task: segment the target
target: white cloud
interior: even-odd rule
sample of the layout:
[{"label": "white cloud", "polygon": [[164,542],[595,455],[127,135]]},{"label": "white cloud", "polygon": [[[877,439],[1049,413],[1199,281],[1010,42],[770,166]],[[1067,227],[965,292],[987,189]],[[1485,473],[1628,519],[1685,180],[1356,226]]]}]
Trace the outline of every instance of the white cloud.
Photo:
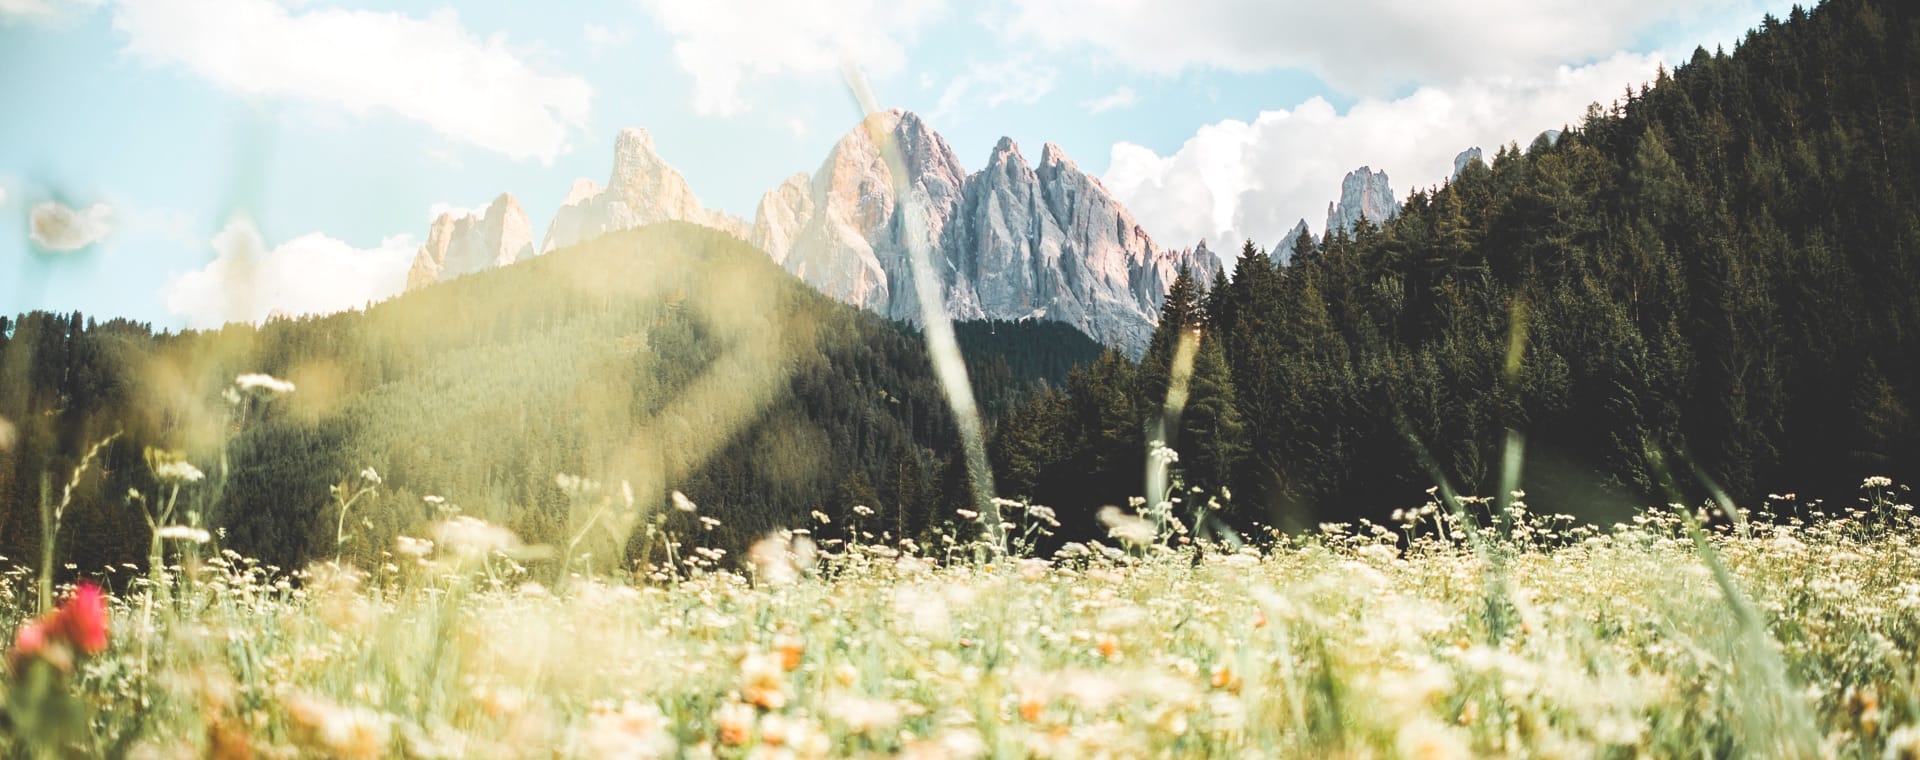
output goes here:
[{"label": "white cloud", "polygon": [[1030,58],[1007,58],[993,63],[971,63],[965,72],[954,78],[943,91],[931,116],[936,120],[956,114],[963,105],[975,104],[990,109],[1009,103],[1027,104],[1035,102],[1052,91],[1059,74],[1055,68],[1034,64]]},{"label": "white cloud", "polygon": [[4,206],[7,198],[7,188],[4,184],[0,184],[0,206]]},{"label": "white cloud", "polygon": [[1112,110],[1130,108],[1139,102],[1139,96],[1131,86],[1123,85],[1110,94],[1084,101],[1083,105],[1090,114],[1097,115]]},{"label": "white cloud", "polygon": [[905,48],[922,28],[943,13],[946,0],[817,0],[811,3],[782,0],[639,0],[674,41],[673,50],[677,62],[694,80],[696,112],[705,115],[736,115],[751,110],[740,91],[751,80],[792,75],[837,77],[845,63],[863,67],[870,77],[881,78],[900,72],[906,60]]},{"label": "white cloud", "polygon": [[276,312],[292,315],[329,313],[356,308],[400,293],[417,243],[408,235],[386,238],[376,248],[360,249],[317,232],[297,237],[269,250],[256,226],[244,217],[236,217],[210,241],[218,256],[204,268],[173,277],[161,290],[167,309],[196,328],[216,328],[233,321],[259,322]]},{"label": "white cloud", "polygon": [[40,248],[54,252],[73,252],[103,241],[111,230],[112,209],[106,205],[97,203],[83,210],[76,210],[58,201],[46,201],[35,206],[29,214],[29,239]]},{"label": "white cloud", "polygon": [[624,45],[631,36],[631,30],[624,27],[612,28],[602,25],[589,23],[583,26],[583,36],[591,56],[597,59],[613,48]]},{"label": "white cloud", "polygon": [[1364,164],[1389,173],[1395,194],[1402,199],[1414,188],[1436,185],[1450,176],[1458,151],[1482,146],[1489,160],[1500,145],[1516,141],[1524,148],[1541,130],[1579,124],[1589,103],[1609,103],[1630,85],[1652,79],[1660,58],[1623,53],[1583,68],[1560,67],[1541,77],[1469,80],[1452,86],[1423,88],[1399,100],[1363,99],[1342,114],[1318,96],[1291,109],[1262,112],[1252,123],[1229,120],[1203,126],[1172,155],[1162,156],[1145,147],[1128,143],[1115,144],[1103,182],[1163,245],[1189,245],[1204,236],[1216,250],[1235,251],[1246,237],[1270,248],[1302,217],[1320,235],[1328,202],[1337,198],[1344,174]]},{"label": "white cloud", "polygon": [[1635,43],[1643,32],[1669,24],[1747,12],[1757,22],[1761,0],[1346,0],[1342,2],[1306,2],[1290,0],[1032,0],[990,13],[986,21],[1014,43],[1036,43],[1054,52],[1090,47],[1120,66],[1168,75],[1192,68],[1249,71],[1290,68],[1306,69],[1341,92],[1384,97],[1401,86],[1490,76],[1606,57]]},{"label": "white cloud", "polygon": [[126,52],[153,62],[179,65],[224,89],[248,95],[283,96],[336,106],[356,115],[383,110],[425,124],[448,138],[522,159],[535,158],[548,163],[567,149],[569,134],[586,123],[592,88],[579,77],[539,74],[500,34],[482,39],[469,32],[449,9],[416,19],[395,13],[325,9],[296,12],[273,0],[119,0],[113,26],[127,37]]}]

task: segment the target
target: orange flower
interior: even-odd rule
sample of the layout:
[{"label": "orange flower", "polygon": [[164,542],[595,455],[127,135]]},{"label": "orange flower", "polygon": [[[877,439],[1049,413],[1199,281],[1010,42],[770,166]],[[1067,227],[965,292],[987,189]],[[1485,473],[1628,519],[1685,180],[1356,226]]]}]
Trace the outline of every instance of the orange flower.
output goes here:
[{"label": "orange flower", "polygon": [[748,657],[742,661],[742,673],[741,696],[747,703],[769,710],[779,710],[787,704],[788,698],[785,676],[784,659],[778,652]]},{"label": "orange flower", "polygon": [[1224,662],[1213,667],[1210,677],[1210,685],[1215,688],[1237,693],[1241,686],[1241,680]]},{"label": "orange flower", "polygon": [[739,746],[748,743],[752,737],[753,710],[745,705],[735,702],[727,702],[716,710],[714,717],[718,740],[724,745]]},{"label": "orange flower", "polygon": [[775,647],[780,656],[783,670],[791,672],[800,665],[804,648],[804,641],[796,636],[782,635],[775,638]]},{"label": "orange flower", "polygon": [[1109,659],[1115,658],[1119,653],[1119,645],[1116,638],[1109,634],[1103,634],[1099,639],[1097,646],[1097,650],[1102,657]]},{"label": "orange flower", "polygon": [[1038,720],[1044,708],[1044,702],[1036,695],[1028,694],[1021,697],[1018,707],[1020,716],[1027,722],[1034,722]]}]

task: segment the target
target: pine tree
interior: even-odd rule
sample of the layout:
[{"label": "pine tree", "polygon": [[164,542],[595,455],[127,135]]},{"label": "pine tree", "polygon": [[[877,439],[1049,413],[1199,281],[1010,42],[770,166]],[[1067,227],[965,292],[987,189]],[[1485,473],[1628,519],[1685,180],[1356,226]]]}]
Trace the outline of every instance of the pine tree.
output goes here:
[{"label": "pine tree", "polygon": [[1180,468],[1188,485],[1198,487],[1206,494],[1225,498],[1223,487],[1232,483],[1237,466],[1246,452],[1245,429],[1236,404],[1236,394],[1221,339],[1209,335],[1201,339],[1189,386],[1189,398],[1183,415],[1177,449],[1180,455]]},{"label": "pine tree", "polygon": [[1139,367],[1139,385],[1133,390],[1146,408],[1157,411],[1165,400],[1169,385],[1174,357],[1184,333],[1203,320],[1202,296],[1188,268],[1183,265],[1179,270],[1163,302],[1159,319]]}]

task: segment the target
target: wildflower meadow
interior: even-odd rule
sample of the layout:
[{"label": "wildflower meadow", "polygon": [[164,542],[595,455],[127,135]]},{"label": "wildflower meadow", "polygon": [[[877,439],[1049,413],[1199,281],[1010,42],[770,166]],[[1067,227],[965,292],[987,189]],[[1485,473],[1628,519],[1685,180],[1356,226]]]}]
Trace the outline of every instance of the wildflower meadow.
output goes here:
[{"label": "wildflower meadow", "polygon": [[[157,529],[155,569],[101,573],[36,601],[32,573],[15,572],[0,605],[13,632],[6,682],[7,752],[22,757],[1035,757],[1920,757],[1920,692],[1912,653],[1920,630],[1920,522],[1890,480],[1868,479],[1854,505],[1802,504],[1787,494],[1758,511],[1659,509],[1605,528],[1529,511],[1520,492],[1499,500],[1437,496],[1386,524],[1325,525],[1310,534],[1252,537],[1239,548],[1195,540],[1139,503],[1102,514],[1110,540],[1069,544],[1044,556],[1029,547],[1057,523],[1045,506],[999,501],[1008,546],[950,534],[929,547],[851,526],[866,542],[813,541],[820,520],[766,537],[740,561],[660,526],[621,486],[561,476],[598,519],[636,528],[669,547],[672,563],[598,569],[579,546],[535,546],[434,496],[431,530],[397,539],[378,568],[328,562],[297,570],[259,565],[196,529]],[[678,492],[657,510],[700,513],[701,506]],[[204,475],[160,458],[187,489]]]}]

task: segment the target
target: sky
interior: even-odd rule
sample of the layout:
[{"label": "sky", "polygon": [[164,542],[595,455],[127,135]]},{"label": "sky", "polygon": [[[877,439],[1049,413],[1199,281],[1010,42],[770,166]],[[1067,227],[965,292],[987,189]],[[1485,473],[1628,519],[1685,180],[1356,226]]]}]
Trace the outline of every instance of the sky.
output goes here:
[{"label": "sky", "polygon": [[[1003,134],[1034,151],[1052,141],[1117,195],[1161,245],[1235,252],[1246,238],[1270,248],[1301,218],[1319,233],[1343,175],[1363,165],[1388,172],[1397,196],[1444,181],[1461,149],[1530,142],[1540,131],[1577,123],[1590,102],[1610,102],[1700,46],[1731,48],[1768,13],[1784,18],[1794,3],[1781,0],[1104,0],[570,0],[564,3],[281,0],[0,0],[0,266],[0,314],[39,309],[128,317],[170,329],[217,326],[227,320],[351,309],[395,295],[433,216],[513,192],[540,237],[575,177],[605,182],[618,129],[648,127],[662,156],[685,176],[704,204],[750,219],[761,195],[795,172],[813,170],[859,117],[842,73],[849,63],[865,73],[883,104],[918,111],[976,171]],[[255,284],[245,304],[215,296],[236,279]]]}]

